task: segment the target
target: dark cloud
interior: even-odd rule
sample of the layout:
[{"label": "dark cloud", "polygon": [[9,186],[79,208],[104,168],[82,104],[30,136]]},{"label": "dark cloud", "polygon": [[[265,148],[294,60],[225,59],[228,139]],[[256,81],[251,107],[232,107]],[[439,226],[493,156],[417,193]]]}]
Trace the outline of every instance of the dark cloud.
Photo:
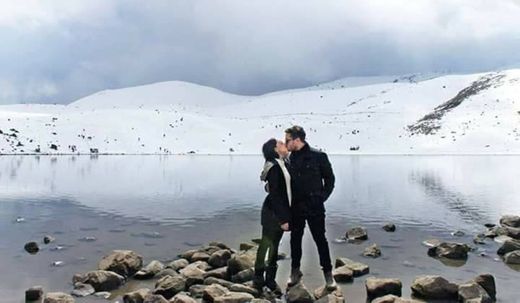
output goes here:
[{"label": "dark cloud", "polygon": [[35,102],[49,102],[66,103],[100,90],[171,80],[189,81],[240,94],[259,94],[281,89],[299,87],[344,77],[438,71],[462,73],[494,69],[520,62],[520,6],[517,0],[488,1],[480,0],[355,1],[213,1],[99,1],[27,1],[23,5],[8,4],[0,15],[0,103]]}]

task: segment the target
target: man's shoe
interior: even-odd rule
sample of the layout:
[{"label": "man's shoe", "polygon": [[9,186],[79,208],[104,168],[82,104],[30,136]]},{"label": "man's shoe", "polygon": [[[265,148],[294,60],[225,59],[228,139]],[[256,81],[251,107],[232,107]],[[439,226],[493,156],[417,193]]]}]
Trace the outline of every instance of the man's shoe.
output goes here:
[{"label": "man's shoe", "polygon": [[300,282],[303,275],[299,268],[293,268],[292,270],[291,268],[291,273],[290,278],[287,284],[289,288],[299,283]]},{"label": "man's shoe", "polygon": [[337,287],[337,285],[335,281],[331,271],[326,271],[325,273],[324,271],[325,285],[326,289],[330,291],[332,291],[336,289]]}]

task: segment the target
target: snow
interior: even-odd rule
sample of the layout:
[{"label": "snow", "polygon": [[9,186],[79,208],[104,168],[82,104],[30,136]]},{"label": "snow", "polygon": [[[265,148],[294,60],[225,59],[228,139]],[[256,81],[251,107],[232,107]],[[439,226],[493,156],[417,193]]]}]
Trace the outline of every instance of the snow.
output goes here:
[{"label": "snow", "polygon": [[[347,78],[302,89],[289,90],[258,96],[235,95],[212,88],[184,82],[173,81],[99,92],[67,105],[23,104],[0,106],[0,154],[33,154],[39,146],[39,154],[90,154],[92,148],[103,154],[259,154],[262,143],[272,137],[283,138],[285,128],[297,123],[307,130],[309,144],[334,154],[520,154],[520,68],[502,71],[464,75],[429,74],[383,77]],[[408,128],[479,79],[499,75],[499,79],[490,86],[464,99],[460,105],[448,111],[434,123],[441,127],[431,134],[414,133]],[[57,145],[57,150],[51,148],[51,144]],[[358,151],[349,149],[360,146]]]}]

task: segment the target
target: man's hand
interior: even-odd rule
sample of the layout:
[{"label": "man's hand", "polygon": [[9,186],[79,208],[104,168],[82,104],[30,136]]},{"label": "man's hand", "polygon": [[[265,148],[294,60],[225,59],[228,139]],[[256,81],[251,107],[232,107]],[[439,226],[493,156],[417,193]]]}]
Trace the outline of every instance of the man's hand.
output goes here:
[{"label": "man's hand", "polygon": [[285,223],[281,225],[281,229],[284,231],[289,231],[289,223]]}]

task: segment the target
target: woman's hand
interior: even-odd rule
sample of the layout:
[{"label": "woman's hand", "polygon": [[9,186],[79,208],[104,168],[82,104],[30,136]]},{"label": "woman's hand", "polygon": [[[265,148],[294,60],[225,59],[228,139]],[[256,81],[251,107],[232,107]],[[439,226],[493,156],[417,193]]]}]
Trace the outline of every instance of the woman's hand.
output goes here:
[{"label": "woman's hand", "polygon": [[285,222],[287,223],[281,224],[281,229],[284,231],[289,231],[289,223]]}]

